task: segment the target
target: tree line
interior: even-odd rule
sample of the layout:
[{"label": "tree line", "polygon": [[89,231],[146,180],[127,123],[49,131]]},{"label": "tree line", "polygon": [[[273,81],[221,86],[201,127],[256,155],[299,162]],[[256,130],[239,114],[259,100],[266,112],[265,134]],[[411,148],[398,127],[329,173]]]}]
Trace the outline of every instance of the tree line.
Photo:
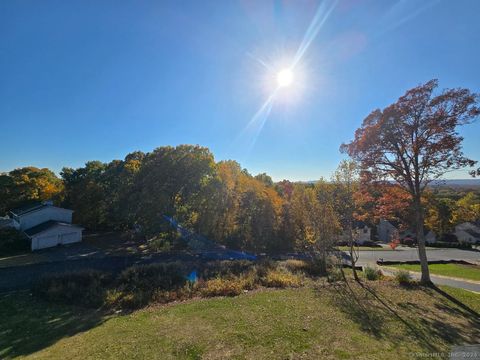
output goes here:
[{"label": "tree line", "polygon": [[[359,165],[352,161],[342,161],[331,179],[311,183],[296,183],[285,180],[276,183],[265,173],[254,176],[234,161],[215,162],[213,155],[206,147],[182,145],[175,147],[160,147],[149,153],[135,152],[128,154],[124,159],[109,162],[90,161],[80,168],[63,168],[59,178],[51,170],[32,167],[19,168],[0,176],[0,210],[3,214],[9,209],[34,201],[53,199],[56,204],[75,210],[74,221],[91,230],[128,230],[139,227],[148,238],[171,230],[161,215],[171,216],[184,225],[228,247],[261,252],[280,252],[311,248],[320,241],[328,245],[355,222],[361,220],[372,226],[381,218],[398,221],[405,228],[412,226],[413,218],[410,195],[399,186],[391,183],[361,182]],[[422,199],[426,210],[425,225],[439,235],[446,234],[458,223],[480,219],[480,196],[472,191],[456,201],[428,191]]]},{"label": "tree line", "polygon": [[[457,222],[478,218],[478,196],[468,193],[454,204],[434,196],[428,184],[452,170],[475,166],[477,162],[464,155],[458,128],[474,121],[480,114],[479,95],[461,88],[437,91],[438,81],[432,80],[408,91],[393,104],[369,114],[354,134],[354,140],[339,147],[351,159],[342,162],[330,181],[321,180],[313,184],[292,183],[286,180],[276,183],[266,174],[252,176],[235,161],[215,161],[212,153],[205,147],[187,145],[160,147],[149,153],[135,152],[127,155],[124,160],[115,160],[109,163],[90,161],[80,168],[63,168],[60,180],[49,169],[21,168],[0,176],[0,212],[26,200],[54,198],[58,203],[75,210],[75,221],[91,229],[119,229],[140,228],[146,236],[153,236],[169,230],[161,215],[168,215],[190,228],[228,246],[247,250],[272,252],[314,248],[319,251],[329,249],[343,230],[352,243],[354,221],[361,220],[374,224],[378,217],[394,218],[415,227],[422,270],[422,282],[429,282],[424,233],[425,224],[443,235]],[[480,174],[478,169],[470,171],[473,176]]]},{"label": "tree line", "polygon": [[279,252],[314,246],[320,237],[329,242],[339,228],[333,206],[333,190],[325,180],[315,184],[293,183],[286,180],[276,183],[266,174],[252,175],[235,161],[225,161],[215,162],[213,155],[207,148],[193,145],[181,145],[176,147],[160,147],[149,153],[137,152],[130,153],[123,159],[110,162],[90,161],[80,168],[63,168],[59,179],[51,170],[28,167],[14,170],[1,176],[0,209],[4,214],[8,209],[36,200],[54,199],[57,204],[74,210],[74,221],[91,230],[128,230],[137,227],[149,238],[170,231],[170,226],[163,220],[163,215],[171,216],[183,225],[229,247],[260,252]]}]

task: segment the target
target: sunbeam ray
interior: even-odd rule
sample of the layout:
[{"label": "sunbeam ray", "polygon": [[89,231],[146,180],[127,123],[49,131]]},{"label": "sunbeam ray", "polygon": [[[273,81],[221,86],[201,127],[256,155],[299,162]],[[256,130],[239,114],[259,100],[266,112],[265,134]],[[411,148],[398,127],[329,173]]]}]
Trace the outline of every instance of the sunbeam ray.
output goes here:
[{"label": "sunbeam ray", "polygon": [[[290,66],[280,71],[289,71],[290,77],[294,75],[290,72],[297,66],[317,36],[320,30],[336,6],[338,0],[324,0],[319,6],[303,37],[302,41],[294,56]],[[282,77],[279,82],[277,77],[278,84],[274,90],[240,133],[235,142],[244,136],[248,136],[248,138],[245,155],[247,155],[254,146],[271,112],[277,94],[281,88],[290,84],[291,80],[287,81]],[[248,52],[248,56],[271,72],[273,72],[274,68],[261,59]]]},{"label": "sunbeam ray", "polygon": [[256,112],[252,118],[246,126],[244,131],[247,131],[257,123],[264,113],[268,112],[269,113],[271,109],[272,104],[273,106],[274,99],[278,91],[279,90],[275,90],[267,99],[257,112]]},{"label": "sunbeam ray", "polygon": [[302,58],[309,47],[318,34],[321,28],[328,18],[337,4],[338,0],[331,3],[329,7],[327,7],[327,1],[322,2],[319,6],[312,20],[295,55],[293,62],[291,66],[293,68],[297,65]]}]

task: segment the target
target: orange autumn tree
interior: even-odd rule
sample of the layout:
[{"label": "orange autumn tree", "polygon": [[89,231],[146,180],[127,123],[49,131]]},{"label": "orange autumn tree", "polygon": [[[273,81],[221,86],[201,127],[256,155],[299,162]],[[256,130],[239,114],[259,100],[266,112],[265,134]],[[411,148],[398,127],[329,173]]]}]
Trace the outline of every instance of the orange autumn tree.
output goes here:
[{"label": "orange autumn tree", "polygon": [[356,130],[354,140],[341,146],[341,150],[360,163],[363,171],[370,173],[371,178],[393,180],[412,196],[411,204],[414,214],[419,257],[422,271],[421,283],[431,283],[430,279],[423,228],[424,222],[424,211],[421,201],[423,193],[430,182],[441,177],[449,171],[469,166],[473,166],[477,163],[463,155],[461,144],[464,139],[456,132],[459,126],[471,123],[480,113],[478,105],[479,96],[466,89],[446,89],[437,95],[433,92],[438,86],[438,80],[432,80],[408,91],[393,104],[382,110],[377,109],[365,118],[360,128]]},{"label": "orange autumn tree", "polygon": [[383,181],[376,181],[363,172],[360,174],[358,190],[354,194],[354,198],[356,209],[354,216],[358,220],[369,222],[371,224],[376,223],[381,219],[385,219],[399,223],[401,230],[406,229],[411,221],[411,195],[397,184]]},{"label": "orange autumn tree", "polygon": [[32,201],[54,200],[56,202],[61,202],[64,188],[62,181],[50,170],[46,168],[38,168],[30,166],[28,167],[18,168],[5,174],[0,174],[0,216],[8,210],[14,207],[19,206]]}]

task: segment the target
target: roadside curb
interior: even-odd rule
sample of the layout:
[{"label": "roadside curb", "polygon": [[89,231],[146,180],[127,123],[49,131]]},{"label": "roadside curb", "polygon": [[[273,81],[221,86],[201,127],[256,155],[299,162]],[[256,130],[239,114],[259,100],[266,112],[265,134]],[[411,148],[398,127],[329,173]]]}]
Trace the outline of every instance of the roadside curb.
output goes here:
[{"label": "roadside curb", "polygon": [[[431,277],[435,278],[435,277],[449,280],[465,282],[470,283],[476,285],[480,285],[480,281],[477,281],[469,279],[454,277],[447,276],[434,274],[430,274]],[[395,272],[399,271],[399,269],[391,267],[385,266],[378,266],[381,268],[389,270]],[[421,273],[422,272],[418,272],[409,270],[404,270],[411,274],[420,275]]]}]

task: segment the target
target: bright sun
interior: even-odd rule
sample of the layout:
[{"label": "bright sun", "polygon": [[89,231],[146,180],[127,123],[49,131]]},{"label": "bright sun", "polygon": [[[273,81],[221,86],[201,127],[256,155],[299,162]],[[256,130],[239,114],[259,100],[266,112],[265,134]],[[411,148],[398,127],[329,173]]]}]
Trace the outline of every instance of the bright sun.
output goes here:
[{"label": "bright sun", "polygon": [[284,68],[286,69],[282,69],[277,75],[277,83],[279,87],[285,87],[290,86],[293,80],[293,73],[290,68]]}]

